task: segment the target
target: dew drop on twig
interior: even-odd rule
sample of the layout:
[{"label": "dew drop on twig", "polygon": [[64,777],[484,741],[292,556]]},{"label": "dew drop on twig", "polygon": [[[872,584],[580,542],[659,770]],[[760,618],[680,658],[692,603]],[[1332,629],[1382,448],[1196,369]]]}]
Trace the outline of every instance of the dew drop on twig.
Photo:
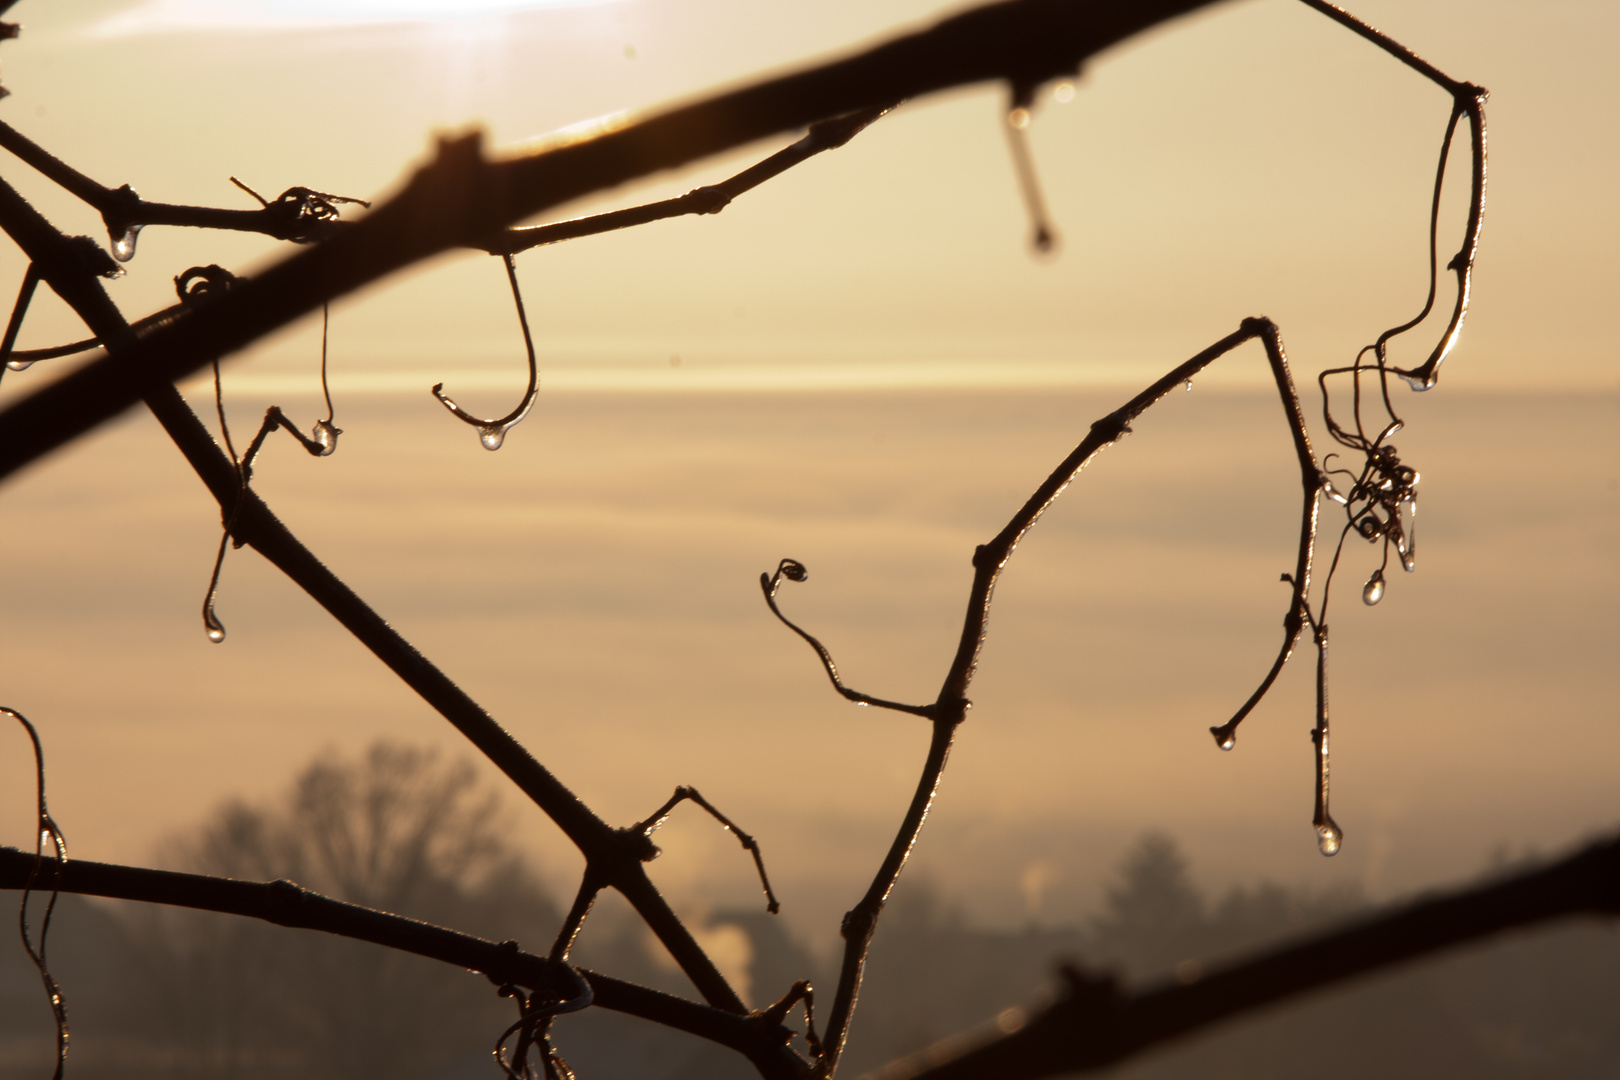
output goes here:
[{"label": "dew drop on twig", "polygon": [[1338,853],[1342,845],[1343,832],[1329,816],[1325,823],[1316,827],[1318,838],[1319,849],[1324,856],[1332,856]]},{"label": "dew drop on twig", "polygon": [[1369,606],[1377,605],[1383,597],[1385,592],[1385,580],[1381,569],[1374,571],[1366,583],[1362,592],[1362,598],[1365,604]]},{"label": "dew drop on twig", "polygon": [[32,366],[33,361],[19,360],[11,360],[7,362],[6,367],[12,371],[23,371]]},{"label": "dew drop on twig", "polygon": [[495,425],[484,425],[479,428],[479,436],[481,445],[487,450],[494,451],[500,449],[503,444],[506,431],[505,426]]},{"label": "dew drop on twig", "polygon": [[112,253],[115,259],[121,262],[130,261],[135,255],[138,236],[142,228],[142,225],[131,225],[122,234],[112,237]]},{"label": "dew drop on twig", "polygon": [[330,420],[319,420],[314,426],[312,433],[312,441],[320,447],[320,456],[330,456],[335,450],[340,429],[336,428]]}]

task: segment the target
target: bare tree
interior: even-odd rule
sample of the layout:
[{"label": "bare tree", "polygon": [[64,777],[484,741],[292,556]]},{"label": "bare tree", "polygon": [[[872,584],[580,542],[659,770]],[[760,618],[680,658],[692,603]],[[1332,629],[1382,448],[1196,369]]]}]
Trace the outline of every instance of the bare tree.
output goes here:
[{"label": "bare tree", "polygon": [[[743,1055],[766,1077],[831,1076],[837,1071],[883,906],[917,841],[958,730],[966,720],[997,579],[1024,535],[1085,467],[1163,397],[1246,344],[1262,350],[1290,434],[1300,482],[1299,539],[1279,646],[1251,696],[1210,732],[1224,750],[1303,640],[1316,652],[1316,834],[1323,854],[1338,852],[1344,835],[1329,808],[1328,600],[1344,546],[1367,542],[1383,561],[1358,589],[1365,604],[1379,603],[1391,569],[1413,564],[1418,474],[1389,441],[1401,427],[1391,384],[1432,388],[1463,327],[1485,202],[1484,90],[1447,74],[1324,0],[1303,2],[1443,89],[1453,103],[1443,131],[1429,226],[1429,290],[1412,318],[1382,332],[1347,364],[1320,372],[1325,426],[1340,459],[1317,455],[1277,324],[1251,317],[1098,420],[1001,529],[974,550],[966,617],[934,698],[906,703],[847,686],[829,650],[785,611],[784,585],[807,581],[807,567],[789,557],[760,577],[765,604],[812,648],[834,689],[847,700],[927,723],[931,743],[912,798],[869,887],[842,920],[842,967],[818,1021],[808,979],[783,987],[775,1005],[752,1011],[646,875],[656,829],[686,801],[731,831],[754,861],[769,908],[777,905],[758,842],[694,789],[683,786],[646,817],[617,827],[604,820],[325,566],[279,521],[252,486],[256,456],[282,427],[316,457],[334,452],[339,434],[331,408],[307,436],[274,407],[249,440],[213,436],[172,385],[292,321],[440,251],[463,246],[503,257],[526,340],[529,328],[511,256],[525,248],[686,213],[710,213],[814,154],[840,147],[902,102],[957,85],[990,81],[1008,86],[1008,132],[1039,251],[1054,242],[1024,138],[1036,92],[1127,37],[1203,6],[1203,0],[1153,0],[1132,5],[1074,0],[1013,0],[972,10],[860,53],[529,152],[490,159],[476,136],[448,139],[397,196],[350,220],[357,199],[297,186],[244,211],[168,204],[95,181],[9,125],[0,124],[0,146],[101,214],[111,246],[64,234],[11,187],[0,182],[0,224],[30,261],[0,355],[21,365],[97,349],[90,361],[0,413],[0,476],[7,476],[143,402],[215,496],[223,522],[218,555],[249,545],[282,570],[502,770],[579,848],[586,870],[548,950],[533,953],[395,914],[420,878],[410,866],[367,866],[365,853],[404,816],[406,834],[430,819],[451,788],[382,797],[359,835],[338,827],[343,796],[311,777],[299,827],[324,841],[306,854],[303,885],[69,861],[46,809],[43,757],[39,769],[40,851],[0,856],[0,885],[24,889],[25,936],[29,890],[63,890],[206,909],[324,931],[482,971],[518,1007],[513,1022],[491,1037],[498,1063],[512,1076],[565,1077],[566,1016],[595,1006],[627,1013],[710,1040]],[[1515,925],[1618,907],[1614,842],[1545,869],[1415,906],[1176,985],[1124,996],[1110,979],[1071,969],[1059,1002],[915,1063],[896,1065],[896,1075],[1033,1077],[1103,1065],[1229,1015]],[[177,276],[178,304],[130,322],[99,283],[135,254],[140,230],[158,225],[246,230],[305,245],[299,253],[249,279],[212,264]],[[569,956],[599,894],[620,892],[698,990],[694,1001],[575,966]],[[646,207],[527,228],[518,224],[573,199],[653,172],[804,127],[803,138],[728,181]],[[92,338],[45,350],[13,351],[32,295],[43,281],[85,321]],[[480,418],[434,387],[440,402],[496,450],[536,399],[535,354],[530,341],[528,390],[509,414]],[[1469,210],[1460,238],[1440,236],[1440,202],[1454,141],[1464,146]],[[239,813],[233,850],[285,848],[294,841]],[[66,1019],[41,938],[27,938],[60,1021],[59,1068],[67,1049]],[[1429,335],[1420,362],[1402,368],[1387,350],[1392,339],[1417,330]],[[213,604],[219,562],[201,613],[210,638],[226,638]],[[1332,555],[1317,557],[1323,507],[1336,515]],[[338,900],[306,886],[324,879],[361,902]]]}]

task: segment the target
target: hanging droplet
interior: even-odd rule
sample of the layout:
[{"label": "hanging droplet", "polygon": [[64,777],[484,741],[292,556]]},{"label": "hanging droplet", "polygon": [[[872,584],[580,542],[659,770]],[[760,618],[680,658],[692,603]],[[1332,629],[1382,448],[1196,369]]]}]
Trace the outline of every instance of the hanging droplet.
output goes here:
[{"label": "hanging droplet", "polygon": [[1362,599],[1367,606],[1376,606],[1384,596],[1386,583],[1381,569],[1374,571],[1365,584],[1362,594]]},{"label": "hanging droplet", "polygon": [[1191,379],[1187,379],[1184,385],[1185,391],[1190,393],[1193,387],[1193,383]]},{"label": "hanging droplet", "polygon": [[500,449],[503,444],[506,431],[504,427],[496,425],[485,425],[479,427],[479,434],[480,442],[486,450],[493,451]]},{"label": "hanging droplet", "polygon": [[216,619],[207,629],[207,636],[209,641],[216,644],[221,643],[225,640],[226,634],[225,628]]},{"label": "hanging droplet", "polygon": [[12,371],[22,371],[26,370],[32,366],[33,361],[17,360],[11,360],[7,362],[6,367]]},{"label": "hanging droplet", "polygon": [[1224,751],[1230,751],[1235,745],[1235,727],[1230,725],[1218,727],[1211,727],[1210,731],[1220,749]]},{"label": "hanging droplet", "polygon": [[1332,856],[1338,853],[1342,845],[1343,835],[1342,831],[1329,816],[1324,824],[1316,826],[1319,848],[1324,856]]},{"label": "hanging droplet", "polygon": [[1066,104],[1072,101],[1075,95],[1075,86],[1067,80],[1056,83],[1053,92],[1053,97],[1059,104]]},{"label": "hanging droplet", "polygon": [[143,226],[139,225],[131,225],[120,235],[111,235],[112,243],[112,253],[115,259],[121,262],[130,261],[135,255],[138,236]]},{"label": "hanging droplet", "polygon": [[1224,751],[1229,751],[1233,749],[1235,745],[1235,734],[1229,733],[1224,736],[1218,744],[1219,748]]},{"label": "hanging droplet", "polygon": [[[1415,572],[1415,554],[1416,538],[1415,515],[1417,510],[1415,499],[1403,500],[1401,508],[1404,513],[1406,526],[1403,536],[1403,544],[1401,548],[1401,562],[1404,570],[1409,573]],[[1414,473],[1414,485],[1416,481]]]},{"label": "hanging droplet", "polygon": [[1008,114],[1008,123],[1014,129],[1020,131],[1024,130],[1028,127],[1031,117],[1030,112],[1026,107],[1018,106],[1010,110]]},{"label": "hanging droplet", "polygon": [[320,456],[329,456],[335,452],[338,437],[341,433],[341,429],[336,428],[330,420],[322,420],[316,422],[312,431],[312,441],[320,447]]},{"label": "hanging droplet", "polygon": [[1406,381],[1410,388],[1416,392],[1424,392],[1432,388],[1434,382],[1427,382],[1409,375],[1402,375],[1403,380]]}]

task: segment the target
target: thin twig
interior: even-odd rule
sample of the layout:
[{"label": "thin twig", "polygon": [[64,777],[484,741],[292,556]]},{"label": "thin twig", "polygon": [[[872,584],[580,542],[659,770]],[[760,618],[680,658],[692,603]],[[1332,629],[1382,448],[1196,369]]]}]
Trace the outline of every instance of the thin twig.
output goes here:
[{"label": "thin twig", "polygon": [[536,226],[507,229],[497,241],[484,248],[492,254],[513,254],[536,247],[681,216],[716,214],[725,209],[734,199],[823,151],[842,147],[859,132],[896,107],[889,104],[810,124],[807,134],[789,146],[741,172],[716,184],[699,186],[683,195],[634,207]]},{"label": "thin twig", "polygon": [[635,830],[648,837],[663,824],[674,807],[683,801],[690,800],[702,808],[738,839],[742,847],[752,855],[761,884],[767,900],[767,911],[772,914],[779,913],[780,905],[769,882],[760,847],[754,837],[742,830],[725,815],[710,803],[693,787],[679,785],[668,800],[653,815],[634,826]]},{"label": "thin twig", "polygon": [[233,177],[232,182],[261,202],[258,210],[236,210],[150,202],[141,198],[128,184],[115,188],[102,185],[45,150],[10,125],[0,121],[0,146],[100,213],[107,228],[114,255],[122,262],[134,257],[137,235],[146,225],[170,225],[262,233],[273,238],[304,243],[320,240],[345,223],[338,218],[337,204],[371,205],[363,200],[295,187],[268,201]]},{"label": "thin twig", "polygon": [[31,262],[26,271],[4,333],[4,338],[0,342],[0,378],[14,361],[18,366],[14,370],[20,370],[28,365],[28,360],[13,360],[15,342],[38,284],[41,279],[38,270]]},{"label": "thin twig", "polygon": [[[47,959],[49,933],[60,890],[54,884],[41,919],[37,947],[30,932],[27,915],[30,895],[44,877],[58,878],[67,863],[66,844],[60,828],[49,813],[46,794],[46,776],[42,744],[35,726],[20,713],[8,707],[0,706],[0,712],[17,720],[29,736],[36,766],[36,800],[35,851],[28,865],[18,909],[18,931],[26,952],[38,971],[55,1024],[57,1052],[53,1080],[62,1080],[71,1035],[65,1001],[60,987],[50,970]],[[51,861],[47,863],[45,849],[47,842],[51,848]]]},{"label": "thin twig", "polygon": [[808,569],[795,559],[783,558],[773,574],[761,573],[760,582],[765,600],[771,611],[781,622],[811,645],[820,659],[825,671],[836,690],[847,700],[863,706],[871,706],[899,711],[931,719],[936,715],[933,705],[918,706],[881,699],[849,688],[842,682],[831,654],[821,642],[784,615],[777,604],[777,593],[783,580],[802,582],[808,579]]},{"label": "thin twig", "polygon": [[1267,319],[1245,319],[1240,328],[1166,374],[1114,412],[1092,424],[1089,434],[1047,478],[995,538],[975,550],[972,560],[975,572],[958,649],[933,706],[933,735],[913,798],[882,865],[859,903],[845,915],[841,930],[846,944],[824,1044],[829,1070],[836,1068],[859,992],[863,969],[881,910],[916,842],[939,783],[955,731],[971,706],[966,696],[983,647],[995,582],[1020,540],[1095,455],[1130,432],[1130,423],[1179,385],[1249,339],[1261,340],[1288,418],[1305,491],[1294,597],[1285,625],[1284,652],[1258,693],[1263,693],[1291,651],[1303,621],[1303,596],[1308,593],[1321,476],[1314,463],[1303,417],[1276,326]]}]

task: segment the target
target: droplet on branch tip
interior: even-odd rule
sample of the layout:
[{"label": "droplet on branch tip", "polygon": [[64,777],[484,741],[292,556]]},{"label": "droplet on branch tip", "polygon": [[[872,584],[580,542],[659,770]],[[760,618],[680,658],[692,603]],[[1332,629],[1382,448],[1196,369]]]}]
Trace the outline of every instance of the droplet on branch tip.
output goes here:
[{"label": "droplet on branch tip", "polygon": [[1374,571],[1366,583],[1362,592],[1362,599],[1367,606],[1375,606],[1381,601],[1385,592],[1385,580],[1381,569]]}]

